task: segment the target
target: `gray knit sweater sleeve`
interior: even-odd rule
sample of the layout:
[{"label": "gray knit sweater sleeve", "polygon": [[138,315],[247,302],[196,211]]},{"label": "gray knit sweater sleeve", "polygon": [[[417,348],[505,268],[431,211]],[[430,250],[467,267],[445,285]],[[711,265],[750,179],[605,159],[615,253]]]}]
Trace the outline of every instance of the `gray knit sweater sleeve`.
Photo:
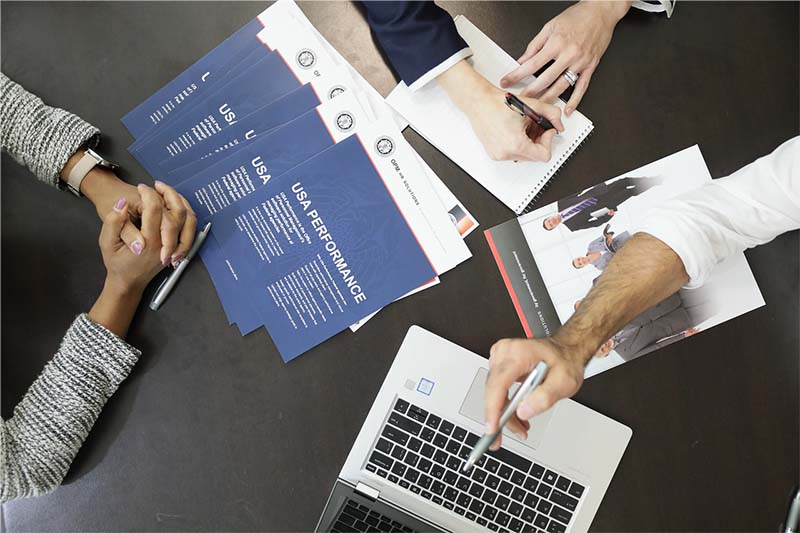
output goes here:
[{"label": "gray knit sweater sleeve", "polygon": [[77,116],[62,109],[47,106],[40,98],[30,93],[0,72],[0,148],[8,152],[16,161],[30,169],[39,179],[57,187],[59,183],[59,175],[70,156],[84,144],[94,148],[99,139],[99,130]]},{"label": "gray knit sweater sleeve", "polygon": [[103,327],[93,322],[84,314],[77,317],[67,332],[58,351],[14,410],[13,417],[6,421],[0,420],[0,503],[17,498],[44,494],[56,488],[65,476],[71,463],[100,413],[105,403],[127,376],[138,359],[140,352]]}]

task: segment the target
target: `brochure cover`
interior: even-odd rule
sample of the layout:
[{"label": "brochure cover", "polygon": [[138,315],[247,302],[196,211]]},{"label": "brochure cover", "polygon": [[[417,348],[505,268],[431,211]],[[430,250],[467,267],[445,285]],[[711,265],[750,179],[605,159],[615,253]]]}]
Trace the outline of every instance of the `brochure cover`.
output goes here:
[{"label": "brochure cover", "polygon": [[394,151],[394,141],[390,137],[368,138],[357,133],[296,167],[213,217],[214,229],[219,242],[236,267],[237,283],[244,289],[237,292],[249,299],[285,361],[292,359],[437,275],[396,201],[403,185],[393,178],[399,162],[390,158]]},{"label": "brochure cover", "polygon": [[[484,232],[527,337],[551,336],[574,312],[608,263],[634,233],[639,223],[647,217],[649,210],[674,196],[702,186],[712,179],[699,149],[696,145],[620,176],[606,181]],[[585,376],[589,377],[762,306],[764,301],[744,255],[740,253],[721,263],[703,286],[695,289],[682,289],[640,315],[605,343],[587,366]]]}]

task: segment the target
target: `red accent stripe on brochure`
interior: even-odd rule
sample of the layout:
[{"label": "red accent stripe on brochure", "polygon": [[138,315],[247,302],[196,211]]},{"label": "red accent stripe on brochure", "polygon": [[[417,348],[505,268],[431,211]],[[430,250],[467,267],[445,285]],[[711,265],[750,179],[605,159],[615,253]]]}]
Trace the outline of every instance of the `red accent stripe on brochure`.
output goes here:
[{"label": "red accent stripe on brochure", "polygon": [[263,44],[272,52],[273,50],[267,42],[259,36],[261,34],[257,34],[257,37],[262,44]]},{"label": "red accent stripe on brochure", "polygon": [[513,288],[504,265],[501,259],[490,232],[490,230],[485,230],[484,235],[489,245],[491,251],[498,267],[521,323],[526,334],[527,338],[534,338],[530,327],[526,319],[516,294]]},{"label": "red accent stripe on brochure", "polygon": [[418,244],[435,275],[439,275],[437,271],[419,240],[417,236],[395,198],[371,156],[369,151],[359,134],[355,133],[354,135],[356,136],[361,144],[365,154],[367,155],[375,170],[377,175],[381,178],[383,184],[396,206],[404,221]]},{"label": "red accent stripe on brochure", "polygon": [[329,134],[334,144],[336,144],[336,140],[331,130],[328,126],[325,119],[319,109],[319,107],[318,107],[314,109],[317,113],[321,121],[325,127]]}]

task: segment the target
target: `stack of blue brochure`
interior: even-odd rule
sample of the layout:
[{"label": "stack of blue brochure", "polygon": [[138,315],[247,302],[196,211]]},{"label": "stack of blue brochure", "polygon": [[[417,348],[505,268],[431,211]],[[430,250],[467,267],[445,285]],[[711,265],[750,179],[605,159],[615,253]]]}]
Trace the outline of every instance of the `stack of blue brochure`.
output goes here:
[{"label": "stack of blue brochure", "polygon": [[439,276],[470,257],[459,229],[478,225],[406,142],[378,94],[316,33],[293,2],[281,0],[266,10],[121,119],[136,140],[128,149],[152,177],[175,187],[191,204],[201,224],[212,221],[212,232],[200,252],[230,323],[246,334],[264,326],[286,362],[348,327],[354,330],[375,313],[396,299],[439,283]]}]

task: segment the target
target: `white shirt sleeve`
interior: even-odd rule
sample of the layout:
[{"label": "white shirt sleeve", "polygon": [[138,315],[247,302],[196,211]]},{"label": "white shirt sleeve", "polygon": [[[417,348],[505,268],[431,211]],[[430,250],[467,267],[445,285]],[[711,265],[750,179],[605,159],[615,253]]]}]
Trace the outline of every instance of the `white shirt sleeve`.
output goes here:
[{"label": "white shirt sleeve", "polygon": [[773,152],[744,167],[727,177],[715,180],[699,189],[682,194],[651,210],[638,231],[647,233],[661,240],[676,252],[681,259],[689,277],[688,289],[701,286],[718,263],[731,255],[770,241],[782,233],[800,228],[800,137],[796,137],[784,143]]},{"label": "white shirt sleeve", "polygon": [[676,0],[661,0],[657,3],[652,3],[642,0],[634,0],[630,6],[644,11],[657,13],[666,12],[668,18],[672,16]]},{"label": "white shirt sleeve", "polygon": [[462,60],[472,56],[472,52],[470,48],[466,47],[451,56],[421,76],[408,87],[411,92],[415,92],[446,71]]}]

